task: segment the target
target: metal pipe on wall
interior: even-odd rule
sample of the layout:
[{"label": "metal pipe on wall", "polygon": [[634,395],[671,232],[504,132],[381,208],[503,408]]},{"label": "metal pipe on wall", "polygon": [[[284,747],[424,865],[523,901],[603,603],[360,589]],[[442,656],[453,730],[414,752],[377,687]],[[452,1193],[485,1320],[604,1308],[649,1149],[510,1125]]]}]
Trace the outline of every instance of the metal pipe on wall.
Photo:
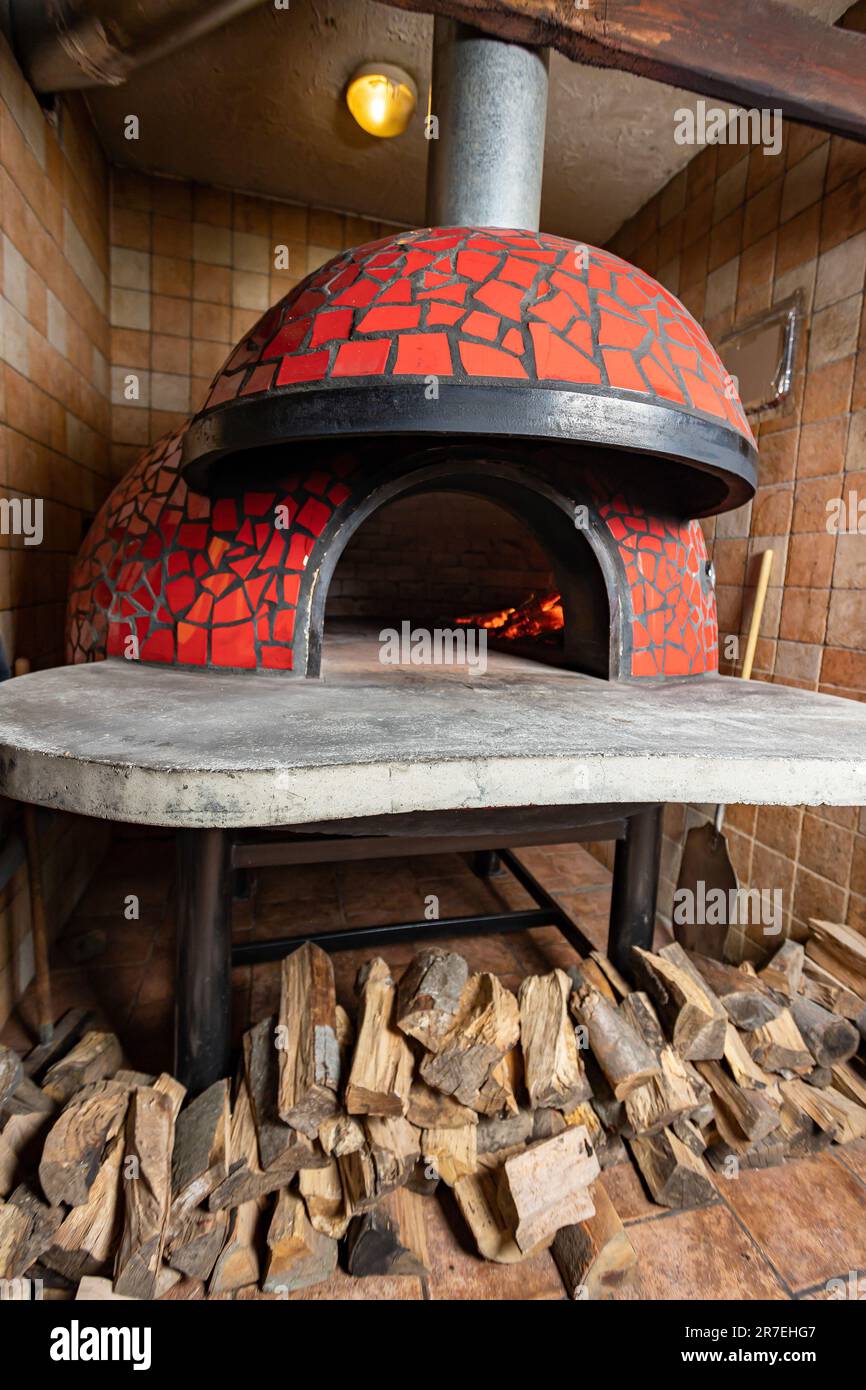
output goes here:
[{"label": "metal pipe on wall", "polygon": [[474,225],[539,230],[548,86],[549,50],[496,40],[464,23],[436,16],[434,31],[431,113],[438,123],[430,143],[427,191],[427,219],[430,225]]}]

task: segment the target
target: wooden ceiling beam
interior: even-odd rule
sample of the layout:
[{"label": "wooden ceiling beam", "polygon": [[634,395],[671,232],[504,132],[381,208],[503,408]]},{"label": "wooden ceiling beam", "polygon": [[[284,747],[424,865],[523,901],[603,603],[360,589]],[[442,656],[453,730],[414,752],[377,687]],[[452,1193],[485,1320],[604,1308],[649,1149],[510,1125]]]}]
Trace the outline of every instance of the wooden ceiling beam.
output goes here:
[{"label": "wooden ceiling beam", "polygon": [[552,47],[576,62],[630,72],[738,107],[781,109],[785,118],[866,142],[866,35],[819,22],[774,0],[587,0],[585,8],[579,0],[384,0],[390,5],[411,11],[447,15],[502,39]]}]

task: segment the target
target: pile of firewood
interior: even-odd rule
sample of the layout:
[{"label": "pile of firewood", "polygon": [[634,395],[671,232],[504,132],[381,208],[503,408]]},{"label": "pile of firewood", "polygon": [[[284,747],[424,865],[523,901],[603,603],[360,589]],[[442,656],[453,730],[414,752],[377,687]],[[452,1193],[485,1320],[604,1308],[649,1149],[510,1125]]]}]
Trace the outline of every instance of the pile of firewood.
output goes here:
[{"label": "pile of firewood", "polygon": [[424,1199],[447,1185],[483,1258],[511,1263],[550,1247],[571,1297],[608,1297],[630,1277],[637,1258],[606,1190],[601,1170],[625,1158],[624,1139],[655,1201],[675,1208],[715,1198],[711,1170],[732,1179],[740,1167],[766,1166],[866,1134],[866,1069],[861,1055],[866,1024],[866,938],[844,927],[815,921],[806,947],[788,940],[762,970],[722,964],[669,945],[657,953],[634,951],[635,989],[598,952],[571,970],[526,978],[515,996],[491,973],[471,974],[461,955],[438,949],[421,950],[396,985],[384,960],[372,959],[358,974],[356,1021],[336,1003],[331,959],[314,945],[303,946],[283,962],[280,1013],[248,1030],[234,1086],[225,1078],[191,1100],[174,1078],[124,1071],[120,1045],[112,1034],[89,1032],[58,1058],[58,1046],[37,1048],[24,1060],[0,1048],[0,1253],[0,1278],[43,1277],[81,1296],[150,1298],[223,1294],[250,1286],[283,1295],[327,1280],[339,1265],[351,1275],[426,1275]]}]

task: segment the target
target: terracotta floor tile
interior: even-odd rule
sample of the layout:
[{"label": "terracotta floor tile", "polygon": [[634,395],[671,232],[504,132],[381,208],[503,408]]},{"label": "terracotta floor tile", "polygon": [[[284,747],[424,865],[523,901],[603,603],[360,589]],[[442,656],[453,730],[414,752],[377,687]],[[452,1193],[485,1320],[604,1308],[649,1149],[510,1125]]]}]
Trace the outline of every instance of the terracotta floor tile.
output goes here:
[{"label": "terracotta floor tile", "polygon": [[720,1203],[708,1207],[673,1213],[658,1220],[637,1223],[629,1226],[628,1233],[637,1254],[639,1265],[635,1281],[621,1296],[627,1300],[727,1300],[786,1299],[788,1295],[767,1262],[742,1230],[728,1209]]},{"label": "terracotta floor tile", "polygon": [[501,1299],[544,1300],[565,1298],[565,1292],[552,1257],[548,1251],[514,1265],[494,1264],[479,1257],[450,1191],[446,1190],[425,1201],[427,1236],[431,1273],[427,1283],[430,1298],[434,1300],[480,1300]]},{"label": "terracotta floor tile", "polygon": [[[424,1297],[422,1282],[418,1277],[379,1277],[353,1278],[338,1270],[327,1282],[288,1295],[288,1301],[421,1301]],[[255,1297],[257,1291],[248,1291],[246,1297]]]},{"label": "terracotta floor tile", "polygon": [[845,1146],[835,1147],[830,1150],[831,1156],[856,1174],[866,1184],[866,1137]]},{"label": "terracotta floor tile", "polygon": [[616,1210],[624,1222],[662,1216],[669,1210],[655,1204],[648,1195],[634,1165],[630,1160],[607,1168],[603,1172],[605,1186]]},{"label": "terracotta floor tile", "polygon": [[811,1288],[838,1274],[866,1265],[866,1186],[825,1152],[819,1156],[767,1170],[744,1172],[724,1190],[726,1199],[792,1290]]}]

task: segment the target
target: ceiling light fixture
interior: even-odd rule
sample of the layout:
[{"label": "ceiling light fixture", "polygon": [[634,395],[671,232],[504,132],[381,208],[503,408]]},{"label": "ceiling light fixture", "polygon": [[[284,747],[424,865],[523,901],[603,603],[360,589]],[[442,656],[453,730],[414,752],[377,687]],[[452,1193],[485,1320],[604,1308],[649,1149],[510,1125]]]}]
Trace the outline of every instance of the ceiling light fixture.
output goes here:
[{"label": "ceiling light fixture", "polygon": [[385,63],[367,63],[357,69],[350,80],[346,93],[346,101],[351,114],[364,131],[378,137],[389,138],[402,134],[407,127],[417,105],[417,89],[410,75],[398,67]]}]

